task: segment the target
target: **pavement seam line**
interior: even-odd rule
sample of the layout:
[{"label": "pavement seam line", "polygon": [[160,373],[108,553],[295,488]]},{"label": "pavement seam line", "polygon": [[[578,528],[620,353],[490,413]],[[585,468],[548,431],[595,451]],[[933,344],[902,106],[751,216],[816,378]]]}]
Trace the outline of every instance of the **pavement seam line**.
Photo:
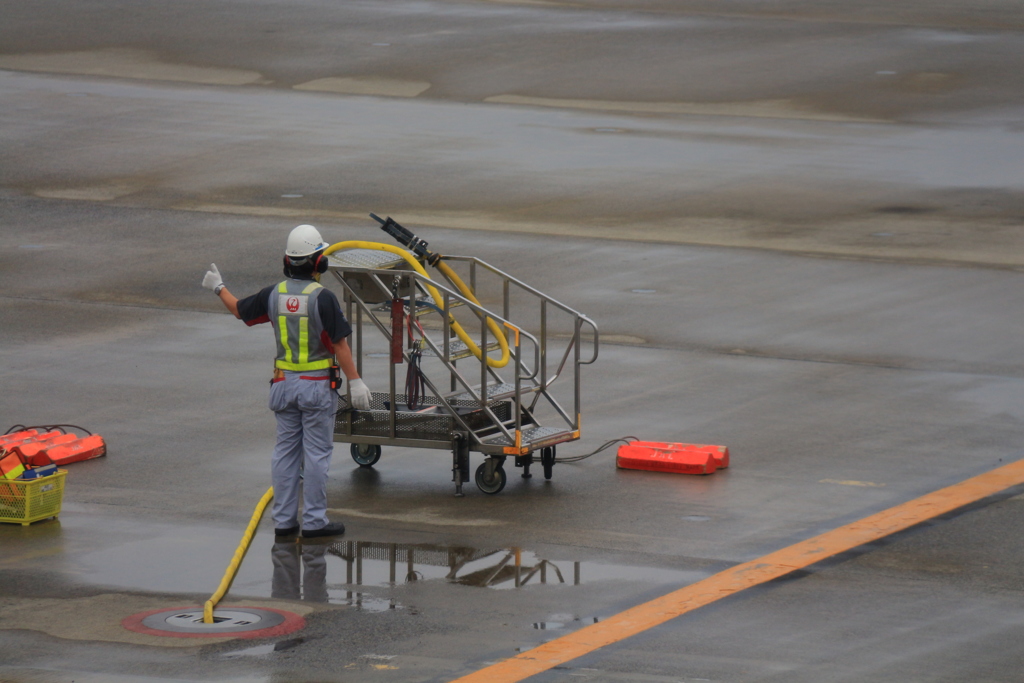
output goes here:
[{"label": "pavement seam line", "polygon": [[514,683],[640,633],[700,607],[822,561],[978,501],[1024,482],[1024,458],[880,512],[753,560],[740,564],[660,597],[624,611],[603,621],[542,644],[526,652],[456,679],[452,683]]}]

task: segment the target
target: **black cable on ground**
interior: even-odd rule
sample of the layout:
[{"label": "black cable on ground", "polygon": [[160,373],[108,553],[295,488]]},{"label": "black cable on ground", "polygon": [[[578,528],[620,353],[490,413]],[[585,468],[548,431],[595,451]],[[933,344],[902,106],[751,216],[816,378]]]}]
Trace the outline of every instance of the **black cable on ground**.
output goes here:
[{"label": "black cable on ground", "polygon": [[39,425],[28,426],[19,424],[11,427],[3,434],[6,435],[19,431],[26,431],[32,429],[44,429],[48,431],[58,430],[64,433],[67,433],[65,428],[72,428],[84,432],[91,437],[92,432],[80,426],[67,424]]},{"label": "black cable on ground", "polygon": [[639,439],[634,436],[626,436],[606,442],[595,450],[587,454],[564,457],[555,457],[555,463],[569,463],[578,462],[597,454],[619,443],[628,444]]}]

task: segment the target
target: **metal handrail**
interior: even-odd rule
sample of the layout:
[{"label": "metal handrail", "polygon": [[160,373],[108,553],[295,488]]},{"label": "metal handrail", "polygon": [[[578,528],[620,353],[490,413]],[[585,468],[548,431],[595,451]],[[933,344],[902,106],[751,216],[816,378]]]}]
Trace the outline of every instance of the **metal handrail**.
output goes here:
[{"label": "metal handrail", "polygon": [[[494,429],[511,442],[516,443],[510,428],[519,434],[524,415],[531,416],[542,396],[571,429],[579,429],[580,397],[580,366],[595,363],[599,353],[599,332],[596,324],[581,313],[476,257],[444,256],[444,260],[469,264],[470,291],[476,292],[477,265],[499,279],[502,292],[502,316],[463,295],[445,274],[448,286],[413,269],[360,267],[346,267],[345,272],[364,273],[384,297],[393,296],[393,288],[387,286],[388,279],[401,277],[410,289],[409,306],[412,316],[418,309],[418,295],[428,298],[427,286],[432,287],[442,296],[442,300],[433,302],[443,319],[441,342],[437,342],[428,334],[422,334],[422,343],[434,353],[450,375],[452,396],[461,385],[465,397],[475,402],[492,423],[486,429]],[[511,354],[514,364],[514,422],[507,427],[492,411],[488,397],[489,377],[501,384],[505,381],[488,361],[488,319],[514,332],[515,347]],[[453,338],[451,308],[453,303],[467,307],[481,322],[480,345],[480,382],[478,390],[456,366],[450,355],[450,343]],[[549,305],[573,318],[573,331],[555,373],[549,377],[547,369],[547,350],[549,339],[546,310]],[[510,290],[513,286],[536,299],[540,307],[541,328],[537,336],[511,322]],[[548,391],[561,376],[570,356],[574,352],[574,390],[575,416],[570,416]],[[348,301],[355,304],[359,316],[367,314],[386,340],[392,341],[392,330],[381,322],[370,307],[345,280],[340,271],[334,273],[346,291]],[[482,444],[482,438],[466,421],[429,378],[424,376],[425,384],[443,408],[475,442]],[[395,366],[390,364],[390,434],[395,437],[397,404]],[[589,359],[580,358],[585,326],[594,348]],[[533,345],[533,368],[523,361],[522,337]],[[535,396],[528,406],[523,404],[524,382]],[[405,350],[402,355],[411,361],[411,351]],[[502,330],[507,342],[509,331]],[[363,341],[358,337],[359,350]]]},{"label": "metal handrail", "polygon": [[[381,270],[365,268],[352,269],[369,275],[383,294],[390,294],[389,290],[379,276],[393,275],[397,271],[421,284],[428,283],[449,297],[454,297],[480,316],[483,321],[491,318],[518,331],[518,337],[526,337],[534,346],[534,364],[536,369],[540,362],[540,343],[535,336],[513,324],[508,320],[467,299],[464,295],[419,274],[414,271]],[[423,335],[424,340],[449,371],[479,405],[491,420],[494,426],[507,438],[512,440],[513,436],[489,407],[485,391],[486,382],[482,382],[482,391],[478,394],[442,351],[428,335]],[[352,301],[367,314],[381,333],[390,341],[392,334],[374,315],[370,308],[340,276],[336,274],[338,280],[349,294]],[[424,377],[425,383],[451,416],[479,443],[479,439],[428,377]],[[394,367],[391,371],[390,404],[390,432],[394,437],[396,405],[394,381]],[[524,378],[518,371],[522,364],[520,343],[516,344],[517,381],[526,380],[532,381],[536,378],[537,370]],[[521,390],[516,390],[517,423],[521,407]],[[486,323],[481,341],[481,354],[486,355]],[[403,352],[404,359],[411,360],[409,352]],[[412,295],[410,305],[415,306],[415,294]],[[485,361],[481,360],[481,366],[489,369]],[[446,318],[445,325],[450,328],[450,319]]]},{"label": "metal handrail", "polygon": [[[476,257],[451,255],[444,255],[443,260],[465,262],[474,265],[479,265],[498,276],[505,282],[514,284],[523,290],[537,297],[543,301],[551,304],[568,314],[585,322],[593,330],[593,339],[594,351],[590,360],[580,362],[579,365],[588,365],[597,361],[599,350],[599,332],[596,324],[591,319],[572,308],[551,297],[484,261]],[[578,340],[575,334],[567,350],[571,349],[572,343]],[[560,367],[565,367],[563,361]]]},{"label": "metal handrail", "polygon": [[453,256],[445,255],[443,259],[449,261],[460,261],[478,264],[498,276],[515,284],[525,291],[530,293],[553,304],[565,312],[575,316],[583,316],[579,312],[508,274],[480,259],[476,257],[466,256]]},{"label": "metal handrail", "polygon": [[[540,300],[541,310],[541,353],[542,357],[539,370],[541,374],[540,390],[536,394],[528,409],[533,412],[542,395],[566,423],[577,429],[580,409],[580,366],[595,363],[599,354],[599,333],[596,323],[579,312],[484,261],[476,257],[462,256],[443,256],[445,260],[469,263],[472,286],[476,291],[476,266],[478,265],[502,279],[503,304],[507,312],[509,305],[508,284],[514,284],[525,292],[531,294]],[[573,331],[557,370],[549,379],[546,375],[546,355],[547,341],[545,308],[548,303],[574,318]],[[574,399],[576,418],[570,417],[553,396],[547,391],[561,375],[568,359],[575,347],[576,355],[574,362]],[[592,330],[593,352],[589,360],[581,360],[579,352],[582,341],[582,328],[584,324]],[[520,394],[517,390],[517,410]]]}]

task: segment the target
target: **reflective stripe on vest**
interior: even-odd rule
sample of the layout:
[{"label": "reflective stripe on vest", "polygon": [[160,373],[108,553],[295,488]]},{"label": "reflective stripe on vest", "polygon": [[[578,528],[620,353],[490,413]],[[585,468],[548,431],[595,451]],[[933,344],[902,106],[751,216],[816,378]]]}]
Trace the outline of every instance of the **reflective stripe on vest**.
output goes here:
[{"label": "reflective stripe on vest", "polygon": [[275,367],[291,371],[304,371],[329,368],[332,363],[332,355],[321,341],[320,335],[322,328],[316,301],[323,286],[316,282],[286,280],[280,283],[268,302],[268,308],[277,332],[277,355]]}]

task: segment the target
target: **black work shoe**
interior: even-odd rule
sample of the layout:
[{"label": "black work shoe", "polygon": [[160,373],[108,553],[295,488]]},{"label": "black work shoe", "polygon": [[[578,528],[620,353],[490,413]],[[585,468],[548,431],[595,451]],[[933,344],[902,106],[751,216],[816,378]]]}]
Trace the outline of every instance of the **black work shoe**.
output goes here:
[{"label": "black work shoe", "polygon": [[292,527],[284,528],[275,528],[275,536],[283,537],[284,536],[293,536],[298,534],[301,528],[297,525]]},{"label": "black work shoe", "polygon": [[328,523],[325,527],[314,530],[302,530],[302,538],[313,538],[335,536],[344,534],[345,530],[344,524],[340,523]]}]

